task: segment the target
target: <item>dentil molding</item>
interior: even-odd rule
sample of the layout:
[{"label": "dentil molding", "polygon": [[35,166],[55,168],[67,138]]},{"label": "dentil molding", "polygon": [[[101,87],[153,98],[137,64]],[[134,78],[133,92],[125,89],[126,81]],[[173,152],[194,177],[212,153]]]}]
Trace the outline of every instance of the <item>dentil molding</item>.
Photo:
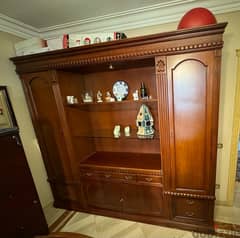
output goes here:
[{"label": "dentil molding", "polygon": [[39,36],[48,39],[62,34],[75,33],[105,32],[118,31],[122,31],[156,25],[172,22],[178,22],[187,11],[195,7],[205,7],[212,11],[215,15],[218,14],[236,11],[240,10],[240,0],[176,0],[168,3],[164,2],[157,4],[144,7],[102,16],[80,20],[54,26],[41,28],[38,29],[32,26],[28,25],[4,15],[0,13],[0,30],[16,35],[23,38],[30,38],[35,36]]}]

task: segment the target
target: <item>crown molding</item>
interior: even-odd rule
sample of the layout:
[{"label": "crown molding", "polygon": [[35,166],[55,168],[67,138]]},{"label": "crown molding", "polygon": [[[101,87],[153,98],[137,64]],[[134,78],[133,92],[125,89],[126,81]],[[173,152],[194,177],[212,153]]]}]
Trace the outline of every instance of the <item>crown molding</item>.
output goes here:
[{"label": "crown molding", "polygon": [[16,20],[12,18],[6,16],[2,14],[0,14],[0,31],[3,31],[20,37],[25,39],[30,38],[35,36],[39,36],[40,33],[38,29],[24,23]]},{"label": "crown molding", "polygon": [[188,9],[191,9],[195,7],[205,7],[212,11],[214,14],[218,14],[236,11],[240,10],[240,0],[176,0],[167,3],[165,2],[149,6],[102,16],[75,21],[50,27],[46,27],[38,29],[0,14],[0,30],[8,32],[24,38],[29,38],[35,36],[39,36],[46,39],[58,36],[59,35],[71,33],[87,33],[100,32],[122,31],[167,23],[174,22],[178,22]]}]

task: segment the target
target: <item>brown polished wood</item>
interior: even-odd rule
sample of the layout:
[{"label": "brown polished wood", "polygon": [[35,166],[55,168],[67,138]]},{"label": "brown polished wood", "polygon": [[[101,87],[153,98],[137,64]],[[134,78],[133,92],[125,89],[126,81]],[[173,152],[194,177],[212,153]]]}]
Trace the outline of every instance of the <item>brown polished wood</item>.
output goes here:
[{"label": "brown polished wood", "polygon": [[[32,55],[12,58],[23,83],[33,122],[40,145],[55,200],[55,205],[59,207],[157,224],[205,232],[213,232],[213,213],[215,194],[215,183],[219,95],[222,37],[226,23],[207,26],[115,41]],[[155,134],[153,139],[139,139],[136,135],[136,118],[139,108],[144,103],[149,107],[154,119]],[[104,98],[107,91],[112,91],[113,83],[123,79],[129,86],[129,93],[126,99],[120,102],[96,103],[96,92],[101,89]],[[140,88],[141,82],[145,83],[150,100],[133,101],[131,93]],[[82,103],[82,95],[86,91],[92,91],[95,100],[91,103]],[[120,138],[114,138],[113,129],[118,123],[122,128]],[[65,98],[69,95],[75,96],[78,100],[77,104],[69,105]],[[122,130],[126,126],[131,126],[131,135],[127,138]]]},{"label": "brown polished wood", "polygon": [[0,206],[1,236],[11,238],[33,238],[33,235],[48,234],[48,228],[33,180],[30,170],[27,163],[17,128],[14,128],[4,132],[0,132],[0,149],[1,153],[0,160],[1,164],[0,169],[0,185],[1,189],[0,198]]}]

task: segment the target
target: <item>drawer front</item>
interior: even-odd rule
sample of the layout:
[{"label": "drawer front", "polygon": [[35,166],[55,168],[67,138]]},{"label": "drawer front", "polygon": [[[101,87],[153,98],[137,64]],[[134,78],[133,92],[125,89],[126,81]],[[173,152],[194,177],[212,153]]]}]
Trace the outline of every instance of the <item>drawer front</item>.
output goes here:
[{"label": "drawer front", "polygon": [[150,176],[146,175],[138,175],[137,178],[137,182],[142,183],[149,183],[158,184],[162,184],[162,177],[160,176],[154,176],[148,175]]},{"label": "drawer front", "polygon": [[80,173],[82,179],[99,179],[99,177],[97,173],[95,171],[91,170],[81,170]]},{"label": "drawer front", "polygon": [[136,179],[136,175],[132,174],[120,173],[114,173],[106,171],[106,172],[90,170],[82,170],[81,173],[81,177],[84,179],[89,179],[104,180],[115,181],[119,180],[121,182],[136,182],[137,178]]},{"label": "drawer front", "polygon": [[194,220],[198,220],[203,222],[209,220],[209,207],[210,209],[209,202],[211,201],[205,200],[195,199],[178,197],[174,197],[173,199],[172,197],[172,203],[173,219],[177,220],[181,219]]}]

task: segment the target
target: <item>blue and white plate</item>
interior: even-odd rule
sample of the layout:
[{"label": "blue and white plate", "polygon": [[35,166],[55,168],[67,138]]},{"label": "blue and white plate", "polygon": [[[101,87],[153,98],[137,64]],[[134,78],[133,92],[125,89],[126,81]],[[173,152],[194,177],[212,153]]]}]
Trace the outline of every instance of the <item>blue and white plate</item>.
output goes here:
[{"label": "blue and white plate", "polygon": [[116,97],[117,101],[121,101],[127,97],[128,93],[128,84],[126,82],[122,81],[118,81],[114,83],[113,88],[113,95]]}]

